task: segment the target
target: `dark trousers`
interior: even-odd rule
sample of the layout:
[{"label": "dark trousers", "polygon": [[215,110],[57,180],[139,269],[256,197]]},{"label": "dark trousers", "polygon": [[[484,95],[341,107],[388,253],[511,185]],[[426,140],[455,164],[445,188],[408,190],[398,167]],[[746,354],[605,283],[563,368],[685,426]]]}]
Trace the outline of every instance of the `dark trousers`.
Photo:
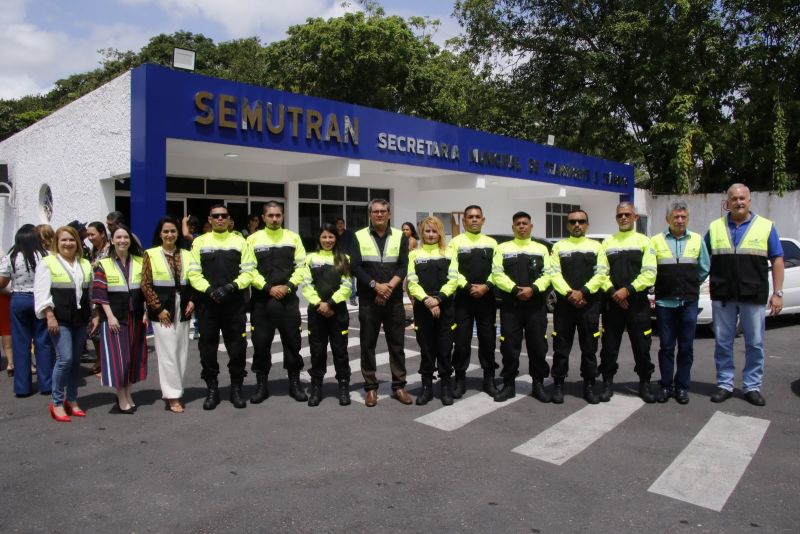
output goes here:
[{"label": "dark trousers", "polygon": [[501,305],[500,312],[501,325],[500,348],[503,366],[501,375],[505,384],[513,384],[519,370],[519,361],[522,343],[524,337],[529,361],[529,373],[534,381],[541,382],[549,375],[550,368],[546,360],[548,346],[546,337],[547,321],[547,312],[544,297],[535,297],[531,301],[524,303],[505,302]]},{"label": "dark trousers", "polygon": [[392,390],[404,388],[406,384],[406,372],[404,346],[405,310],[402,301],[390,302],[383,306],[379,306],[367,298],[361,297],[359,303],[360,338],[361,352],[361,369],[367,391],[379,388],[376,373],[376,361],[375,354],[377,342],[381,327],[383,328],[389,352],[392,381]]},{"label": "dark trousers", "polygon": [[477,299],[471,297],[466,293],[458,292],[455,302],[455,317],[456,325],[453,358],[453,365],[456,376],[463,377],[470,363],[473,323],[477,327],[479,363],[484,370],[493,374],[498,366],[495,360],[496,334],[496,304],[493,292],[489,291],[484,297]]},{"label": "dark trousers", "polygon": [[[691,369],[693,362],[693,347],[698,311],[698,301],[687,302],[676,308],[656,306],[657,327],[660,343],[660,349],[658,355],[661,378],[658,383],[662,386],[672,388],[674,383],[675,387],[682,389],[689,389]],[[676,361],[675,350],[677,342],[677,369],[673,377]]]},{"label": "dark trousers", "polygon": [[455,323],[453,303],[445,301],[440,306],[441,315],[438,319],[433,317],[430,310],[421,302],[415,300],[413,306],[416,337],[421,353],[421,359],[419,371],[420,375],[425,378],[432,378],[435,369],[438,371],[440,378],[446,378],[451,376],[453,372],[452,360],[453,342],[454,338],[453,329]]},{"label": "dark trousers", "polygon": [[569,364],[569,357],[572,349],[575,331],[577,330],[581,356],[580,374],[583,379],[593,382],[598,373],[597,358],[597,351],[600,334],[599,326],[601,301],[597,295],[590,296],[586,306],[579,309],[570,304],[567,298],[558,295],[554,312],[553,343],[554,353],[553,358],[552,375],[553,379],[563,379],[568,376]]},{"label": "dark trousers", "polygon": [[232,384],[241,384],[246,374],[246,318],[244,298],[244,294],[238,293],[229,297],[229,300],[220,304],[204,300],[198,304],[197,313],[197,318],[200,335],[198,342],[202,369],[201,376],[202,380],[209,380],[216,379],[219,373],[219,367],[217,355],[221,330],[223,339],[229,358],[228,368]]},{"label": "dark trousers", "polygon": [[618,369],[618,354],[623,332],[627,329],[633,353],[635,364],[634,370],[641,380],[649,380],[654,368],[650,358],[651,334],[650,307],[647,295],[643,293],[638,293],[628,298],[629,310],[623,310],[609,297],[605,299],[603,315],[603,323],[602,346],[600,357],[600,372],[605,380],[611,379],[616,373]]},{"label": "dark trousers", "polygon": [[33,343],[39,392],[47,392],[52,390],[52,378],[54,363],[54,351],[47,328],[46,319],[37,319],[34,309],[34,298],[32,293],[13,292],[10,301],[10,313],[11,331],[14,373],[13,388],[15,394],[24,396],[32,393],[31,352],[31,347]]},{"label": "dark trousers", "polygon": [[260,295],[251,299],[251,335],[254,349],[253,360],[251,370],[258,375],[264,376],[269,374],[272,364],[271,346],[277,329],[283,348],[283,366],[289,374],[298,373],[303,369],[304,364],[300,355],[301,341],[301,320],[299,308],[299,298],[294,294],[288,294],[284,299],[278,300]]},{"label": "dark trousers", "polygon": [[334,308],[336,314],[328,319],[318,313],[316,307],[308,306],[308,330],[311,366],[309,373],[312,378],[320,381],[324,378],[327,368],[327,345],[330,344],[337,381],[349,381],[351,373],[348,352],[348,339],[349,317],[345,302],[337,304]]}]

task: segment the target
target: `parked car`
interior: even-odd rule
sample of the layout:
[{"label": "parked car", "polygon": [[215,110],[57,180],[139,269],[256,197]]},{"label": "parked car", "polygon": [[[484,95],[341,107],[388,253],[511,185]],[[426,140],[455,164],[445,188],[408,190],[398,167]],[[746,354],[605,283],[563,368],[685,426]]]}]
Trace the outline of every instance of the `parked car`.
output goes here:
[{"label": "parked car", "polygon": [[[555,290],[551,287],[546,296],[546,305],[548,313],[553,313],[555,308],[556,298]],[[496,240],[498,244],[514,239],[514,234],[490,234],[489,236]],[[553,247],[554,243],[546,238],[534,236],[531,236],[531,239],[545,246],[549,253]]]},{"label": "parked car", "polygon": [[[794,314],[800,313],[800,241],[792,238],[780,238],[781,244],[784,250],[784,258],[785,272],[783,289],[784,293],[781,315]],[[711,325],[713,321],[711,302],[708,279],[700,286],[700,295],[698,305],[698,325]],[[769,279],[770,295],[772,292],[772,278],[770,273]]]}]

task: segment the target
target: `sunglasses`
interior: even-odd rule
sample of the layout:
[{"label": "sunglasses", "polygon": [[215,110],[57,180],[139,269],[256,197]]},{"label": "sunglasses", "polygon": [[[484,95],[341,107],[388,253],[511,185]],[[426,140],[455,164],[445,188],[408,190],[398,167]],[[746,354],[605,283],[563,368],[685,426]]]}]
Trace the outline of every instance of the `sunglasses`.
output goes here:
[{"label": "sunglasses", "polygon": [[634,214],[630,213],[620,213],[616,214],[616,219],[631,218],[635,217],[634,216]]},{"label": "sunglasses", "polygon": [[571,219],[567,221],[567,223],[573,225],[582,225],[587,224],[588,221],[585,219]]},{"label": "sunglasses", "polygon": [[227,219],[229,216],[229,214],[219,213],[213,213],[209,216],[212,218],[217,219]]}]

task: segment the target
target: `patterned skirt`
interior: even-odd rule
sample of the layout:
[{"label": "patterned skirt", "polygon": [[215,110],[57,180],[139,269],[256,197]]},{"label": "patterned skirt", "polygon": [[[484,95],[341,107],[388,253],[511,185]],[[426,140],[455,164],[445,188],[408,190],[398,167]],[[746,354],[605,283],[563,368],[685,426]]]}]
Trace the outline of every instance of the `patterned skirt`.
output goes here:
[{"label": "patterned skirt", "polygon": [[129,316],[127,322],[120,322],[120,333],[113,333],[110,329],[107,321],[102,321],[100,327],[101,377],[102,385],[115,388],[119,388],[147,379],[147,363],[148,349],[146,339],[146,328],[141,321]]}]

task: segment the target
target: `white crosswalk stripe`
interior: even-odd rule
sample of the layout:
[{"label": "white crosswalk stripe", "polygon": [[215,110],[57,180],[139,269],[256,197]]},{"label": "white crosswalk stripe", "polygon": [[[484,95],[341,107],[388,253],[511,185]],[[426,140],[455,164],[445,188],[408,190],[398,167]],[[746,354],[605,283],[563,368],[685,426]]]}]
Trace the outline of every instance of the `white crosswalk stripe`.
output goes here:
[{"label": "white crosswalk stripe", "polygon": [[[406,389],[410,391],[421,387],[422,376],[418,373],[406,376],[407,385],[406,383]],[[379,385],[378,392],[378,399],[380,400],[391,396],[392,391],[390,382],[384,382]],[[468,367],[467,372],[480,368],[479,366],[471,363]]]},{"label": "white crosswalk stripe", "polygon": [[770,423],[768,420],[715,412],[708,422],[651,486],[648,491],[717,511],[721,511],[757,451]]},{"label": "white crosswalk stripe", "polygon": [[516,396],[504,402],[495,402],[493,398],[481,392],[458,400],[451,406],[441,408],[418,418],[414,421],[442,430],[447,431],[456,430],[481,417],[521,400],[531,393],[531,387],[532,381],[530,376],[521,376],[516,381]]},{"label": "white crosswalk stripe", "polygon": [[609,402],[586,406],[545,430],[527,442],[513,449],[512,452],[551,463],[557,465],[561,465],[587,448],[626,419],[645,403],[637,397],[614,395]]},{"label": "white crosswalk stripe", "polygon": [[[325,375],[327,379],[335,375],[335,366],[332,364],[327,366]],[[348,338],[348,348],[360,345],[359,340],[356,336],[355,338]],[[361,366],[360,365],[360,355],[359,357],[349,360],[349,364],[352,372],[354,364]],[[302,371],[300,376],[302,380],[310,380],[310,376],[307,370]],[[383,365],[384,363],[388,363],[388,353],[385,353],[386,362],[378,364],[376,365]],[[377,355],[376,360],[377,362]]]},{"label": "white crosswalk stripe", "polygon": [[[376,367],[388,364],[389,362],[389,352],[384,352],[382,353],[376,354]],[[359,386],[358,388],[351,390],[351,398],[356,401],[363,401],[364,399],[363,387]],[[379,400],[381,397],[381,393],[383,390],[383,397],[387,396],[391,391],[391,382],[382,382],[379,386]],[[419,352],[411,350],[404,350],[406,359],[412,358],[421,354]]]}]

